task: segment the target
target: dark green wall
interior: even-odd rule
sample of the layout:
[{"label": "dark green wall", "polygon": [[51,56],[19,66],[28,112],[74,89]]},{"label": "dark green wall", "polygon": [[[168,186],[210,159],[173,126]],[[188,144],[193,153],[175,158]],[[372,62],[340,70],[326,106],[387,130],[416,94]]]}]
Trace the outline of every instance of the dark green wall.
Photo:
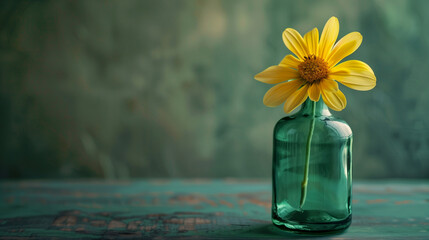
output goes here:
[{"label": "dark green wall", "polygon": [[276,121],[284,115],[281,107],[272,109],[262,105],[262,98],[269,86],[255,81],[252,76],[269,66],[277,64],[288,52],[280,37],[285,27],[294,27],[303,34],[315,26],[321,29],[328,18],[334,15],[340,19],[340,37],[352,31],[359,31],[365,37],[361,48],[349,58],[364,60],[373,68],[378,80],[376,88],[369,92],[360,92],[341,87],[348,100],[347,108],[337,114],[347,121],[354,131],[354,176],[358,178],[429,178],[429,14],[429,1],[382,0],[376,1],[241,1],[1,1],[0,9],[0,178],[46,178],[91,177],[114,178],[149,177],[269,177],[271,166],[272,129]]}]

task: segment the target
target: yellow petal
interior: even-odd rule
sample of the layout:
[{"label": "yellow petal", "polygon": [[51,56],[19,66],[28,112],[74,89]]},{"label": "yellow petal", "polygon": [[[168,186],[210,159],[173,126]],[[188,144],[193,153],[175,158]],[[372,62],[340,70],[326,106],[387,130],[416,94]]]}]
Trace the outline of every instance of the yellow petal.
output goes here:
[{"label": "yellow petal", "polygon": [[263,99],[263,103],[267,106],[270,107],[274,107],[279,105],[283,103],[289,96],[300,88],[305,82],[305,81],[298,79],[278,84],[268,90]]},{"label": "yellow petal", "polygon": [[322,91],[329,91],[334,92],[338,91],[339,87],[338,88],[338,83],[333,80],[329,79],[321,79],[319,83],[319,87],[320,87]]},{"label": "yellow petal", "polygon": [[340,111],[344,109],[346,107],[347,103],[346,99],[344,95],[340,90],[334,91],[330,91],[323,89],[322,90],[322,97],[327,106],[336,111]]},{"label": "yellow petal", "polygon": [[305,43],[302,37],[296,30],[291,28],[287,28],[283,33],[282,37],[285,44],[287,48],[295,54],[300,60],[304,60],[304,56],[308,56],[308,51]]},{"label": "yellow petal", "polygon": [[284,106],[284,110],[286,113],[290,113],[292,111],[300,105],[307,99],[308,95],[308,89],[309,85],[307,84],[306,84],[303,86],[298,90],[293,93],[287,98]]},{"label": "yellow petal", "polygon": [[320,88],[318,83],[313,83],[308,89],[308,94],[310,98],[313,101],[317,101],[315,102],[319,101],[320,97],[320,92],[321,94]]},{"label": "yellow petal", "polygon": [[309,54],[316,55],[318,54],[319,34],[318,30],[319,29],[315,28],[314,29],[308,32],[304,37],[304,41],[306,42]]},{"label": "yellow petal", "polygon": [[325,25],[320,39],[319,54],[318,56],[324,59],[326,58],[331,50],[337,38],[339,31],[339,23],[337,18],[335,17],[331,17],[327,22]]},{"label": "yellow petal", "polygon": [[288,55],[283,58],[284,59],[280,62],[279,66],[286,67],[290,67],[296,69],[298,69],[298,65],[302,62],[301,61],[292,55]]},{"label": "yellow petal", "polygon": [[332,50],[327,59],[328,59],[328,63],[329,67],[330,67],[334,66],[344,58],[348,56],[353,53],[356,49],[358,49],[362,42],[362,35],[358,32],[353,32],[348,34],[339,40]]},{"label": "yellow petal", "polygon": [[365,63],[361,61],[357,60],[351,60],[344,62],[331,69],[331,71],[328,76],[330,79],[334,79],[346,86],[353,89],[357,90],[364,91],[370,90],[376,86],[376,78],[372,69]]},{"label": "yellow petal", "polygon": [[299,76],[297,71],[293,69],[280,66],[271,66],[262,72],[256,75],[254,78],[259,81],[270,84],[274,84],[289,80],[298,78]]}]

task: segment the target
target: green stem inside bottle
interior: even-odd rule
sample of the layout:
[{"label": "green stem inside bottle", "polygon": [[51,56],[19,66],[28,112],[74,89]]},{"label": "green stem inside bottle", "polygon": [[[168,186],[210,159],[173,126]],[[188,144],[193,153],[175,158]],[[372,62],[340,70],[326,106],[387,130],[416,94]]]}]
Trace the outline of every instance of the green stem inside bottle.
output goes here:
[{"label": "green stem inside bottle", "polygon": [[305,161],[304,174],[303,180],[301,184],[301,191],[300,208],[302,209],[306,199],[307,191],[308,178],[309,166],[310,155],[311,147],[311,142],[314,130],[315,122],[315,109],[316,103],[315,101],[311,101],[312,105],[312,112],[311,119],[310,128],[307,140],[306,149]]}]

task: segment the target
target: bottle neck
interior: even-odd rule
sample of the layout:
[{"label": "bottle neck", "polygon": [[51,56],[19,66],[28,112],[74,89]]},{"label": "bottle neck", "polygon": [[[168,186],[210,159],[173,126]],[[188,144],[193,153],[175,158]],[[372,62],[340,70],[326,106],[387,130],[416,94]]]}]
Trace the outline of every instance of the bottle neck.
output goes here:
[{"label": "bottle neck", "polygon": [[[329,110],[329,109],[325,103],[323,101],[321,97],[318,102],[315,102],[315,116],[330,116],[332,115]],[[302,105],[301,110],[296,114],[303,115],[312,115],[312,112],[313,102],[312,102],[309,97]]]}]

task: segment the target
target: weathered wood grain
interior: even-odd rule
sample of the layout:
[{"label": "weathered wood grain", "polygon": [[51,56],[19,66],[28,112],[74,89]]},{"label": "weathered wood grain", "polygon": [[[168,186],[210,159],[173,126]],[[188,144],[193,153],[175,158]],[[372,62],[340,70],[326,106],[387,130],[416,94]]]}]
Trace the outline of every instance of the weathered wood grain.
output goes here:
[{"label": "weathered wood grain", "polygon": [[[0,239],[136,239],[270,239],[305,238],[309,236],[287,234],[273,227],[270,220],[271,194],[271,185],[269,181],[203,180],[151,180],[147,181],[113,182],[85,181],[38,181],[4,182],[0,183]],[[318,236],[324,239],[429,239],[429,181],[383,181],[381,182],[360,182],[354,184],[353,223],[347,231],[336,235]]]}]

